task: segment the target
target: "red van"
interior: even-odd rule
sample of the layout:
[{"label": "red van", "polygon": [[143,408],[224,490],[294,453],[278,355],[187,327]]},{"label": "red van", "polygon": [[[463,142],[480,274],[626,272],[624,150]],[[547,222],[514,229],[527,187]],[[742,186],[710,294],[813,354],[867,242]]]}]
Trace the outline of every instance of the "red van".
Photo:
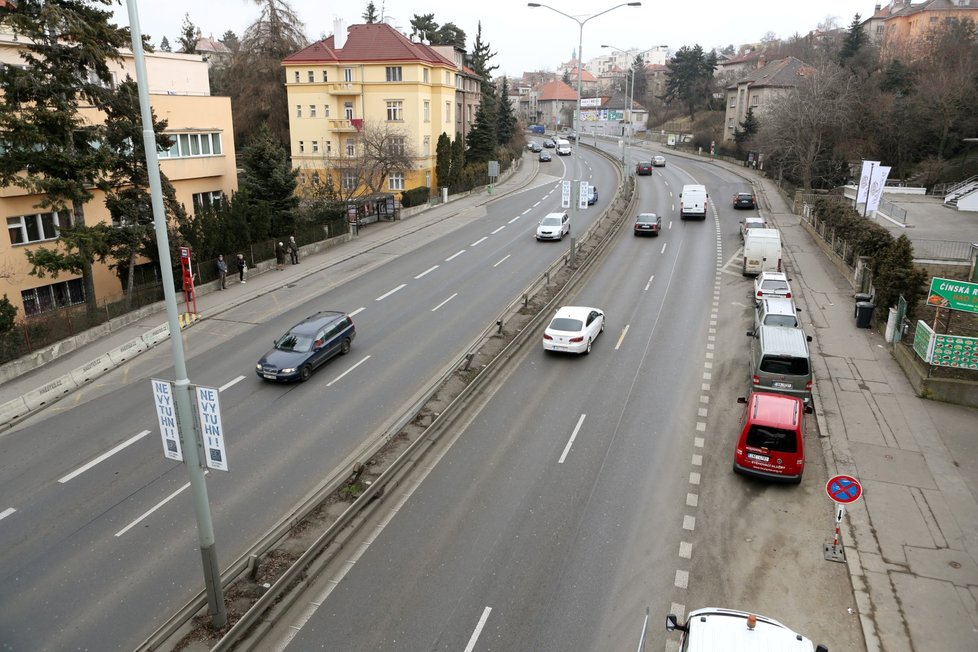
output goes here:
[{"label": "red van", "polygon": [[801,398],[763,392],[754,392],[747,398],[740,398],[737,402],[746,403],[741,429],[736,448],[733,469],[736,473],[774,481],[800,483],[804,469],[803,414],[812,408],[806,408]]}]

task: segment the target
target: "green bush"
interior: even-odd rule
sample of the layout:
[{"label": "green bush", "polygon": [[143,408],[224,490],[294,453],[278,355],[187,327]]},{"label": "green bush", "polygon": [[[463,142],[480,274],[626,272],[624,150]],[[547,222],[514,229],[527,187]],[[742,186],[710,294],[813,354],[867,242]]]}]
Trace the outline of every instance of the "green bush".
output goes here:
[{"label": "green bush", "polygon": [[430,197],[430,189],[427,185],[407,190],[402,193],[401,202],[402,207],[408,207],[417,206],[426,203]]}]

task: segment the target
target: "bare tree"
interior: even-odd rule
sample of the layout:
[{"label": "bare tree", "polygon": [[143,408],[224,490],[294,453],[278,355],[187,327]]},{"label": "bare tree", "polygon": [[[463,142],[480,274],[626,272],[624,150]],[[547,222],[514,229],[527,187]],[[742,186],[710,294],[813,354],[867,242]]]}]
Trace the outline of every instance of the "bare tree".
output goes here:
[{"label": "bare tree", "polygon": [[360,133],[358,148],[361,152],[362,160],[362,180],[365,187],[372,193],[379,192],[391,173],[404,173],[412,168],[414,159],[408,138],[404,130],[385,123],[366,123]]}]

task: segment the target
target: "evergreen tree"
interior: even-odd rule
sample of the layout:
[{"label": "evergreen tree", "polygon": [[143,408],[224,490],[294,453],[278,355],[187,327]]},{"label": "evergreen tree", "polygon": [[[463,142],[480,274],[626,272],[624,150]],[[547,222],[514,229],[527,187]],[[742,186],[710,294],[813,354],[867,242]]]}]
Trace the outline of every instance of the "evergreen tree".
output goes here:
[{"label": "evergreen tree", "polygon": [[181,28],[179,40],[181,45],[181,52],[188,54],[197,54],[197,44],[201,34],[199,28],[194,25],[190,20],[189,13],[185,13]]},{"label": "evergreen tree", "polygon": [[362,14],[362,18],[366,24],[373,24],[378,22],[379,18],[373,1],[371,0],[367,4],[364,13]]},{"label": "evergreen tree", "polygon": [[739,153],[742,145],[750,141],[757,133],[759,129],[759,124],[753,112],[753,107],[748,107],[744,121],[740,123],[734,134],[734,139]]},{"label": "evergreen tree", "polygon": [[451,193],[467,189],[461,187],[462,175],[466,162],[465,143],[461,138],[457,138],[452,142],[451,155],[451,161],[450,180],[448,184]]},{"label": "evergreen tree", "polygon": [[450,21],[440,26],[431,36],[431,45],[451,45],[460,49],[465,49],[466,34],[463,30]]},{"label": "evergreen tree", "polygon": [[82,276],[87,311],[93,315],[97,308],[91,263],[104,254],[104,230],[86,226],[84,208],[111,161],[111,152],[103,146],[105,127],[91,124],[80,116],[79,107],[83,103],[102,109],[113,78],[107,62],[118,59],[118,50],[131,42],[126,31],[110,23],[113,14],[82,0],[62,0],[56,3],[33,0],[21,0],[14,11],[0,12],[0,28],[19,35],[23,66],[0,66],[0,131],[3,135],[4,156],[0,157],[0,185],[21,187],[31,194],[42,195],[37,207],[59,214],[61,225],[56,249],[37,248],[26,253],[36,276],[68,272]]},{"label": "evergreen tree", "polygon": [[235,32],[231,30],[227,30],[219,40],[225,46],[234,54],[238,52],[240,48],[240,41]]},{"label": "evergreen tree", "polygon": [[565,69],[562,75],[561,79],[564,84],[571,86],[572,84],[571,75],[570,77],[569,69]]},{"label": "evergreen tree", "polygon": [[848,62],[859,54],[860,51],[868,41],[868,37],[860,23],[860,15],[856,13],[845,35],[838,57],[838,61],[839,65],[845,67]]},{"label": "evergreen tree", "polygon": [[[895,306],[901,294],[908,302],[908,318],[912,318],[912,310],[924,296],[927,279],[926,272],[915,267],[913,261],[913,246],[905,234],[898,238],[878,256],[873,258],[873,284],[876,289],[876,305],[882,308]],[[884,309],[876,314],[887,314]]]},{"label": "evergreen tree", "polygon": [[661,99],[669,102],[674,100],[679,102],[688,110],[690,118],[695,118],[695,112],[698,107],[705,104],[711,97],[712,92],[713,74],[717,64],[716,55],[713,51],[707,56],[699,44],[692,48],[684,46],[677,52],[670,63],[665,92]]},{"label": "evergreen tree", "polygon": [[490,65],[490,61],[497,53],[492,51],[488,42],[483,42],[482,37],[481,22],[479,20],[476,35],[469,61],[470,66],[480,78],[484,96],[487,87],[491,87],[492,72],[499,67],[496,65]]},{"label": "evergreen tree", "polygon": [[494,158],[497,144],[497,123],[498,117],[496,96],[490,92],[483,92],[473,127],[467,137],[467,143],[466,158],[467,162],[485,162]]},{"label": "evergreen tree", "polygon": [[6,292],[0,300],[0,337],[5,336],[15,327],[16,315],[18,308],[11,303]]},{"label": "evergreen tree", "polygon": [[172,51],[170,43],[166,36],[163,37],[160,43],[160,51],[165,52],[170,52]]},{"label": "evergreen tree", "polygon": [[498,103],[496,130],[497,145],[504,146],[509,144],[516,132],[517,121],[513,107],[508,98],[509,90],[507,78],[504,75]]},{"label": "evergreen tree", "polygon": [[436,181],[439,186],[448,186],[451,179],[452,149],[452,145],[451,140],[447,134],[443,132],[438,138],[436,146]]},{"label": "evergreen tree", "polygon": [[414,14],[413,18],[409,21],[412,28],[411,35],[411,40],[426,41],[430,41],[438,29],[438,24],[434,20],[434,14]]},{"label": "evergreen tree", "polygon": [[256,228],[250,229],[253,238],[275,238],[294,231],[295,210],[300,202],[296,193],[298,170],[290,168],[288,153],[267,127],[262,127],[243,151],[240,161],[242,169],[239,194],[251,210],[255,219],[250,225]]},{"label": "evergreen tree", "polygon": [[648,91],[648,83],[645,68],[646,66],[643,55],[639,54],[633,59],[630,77],[634,86],[632,94],[632,98],[644,106],[647,104],[646,99],[646,95]]}]

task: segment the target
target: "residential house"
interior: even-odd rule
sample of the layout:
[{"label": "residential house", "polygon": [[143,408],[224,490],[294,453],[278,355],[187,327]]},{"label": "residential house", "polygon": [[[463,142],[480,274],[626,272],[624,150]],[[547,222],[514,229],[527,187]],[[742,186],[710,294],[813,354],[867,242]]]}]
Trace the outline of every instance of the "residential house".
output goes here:
[{"label": "residential house", "polygon": [[551,130],[558,130],[562,128],[571,128],[577,101],[577,91],[561,81],[553,81],[542,85],[537,92],[537,104],[538,116],[535,122],[542,125]]},{"label": "residential house", "polygon": [[[167,132],[174,142],[169,149],[159,153],[161,170],[174,186],[177,198],[191,213],[195,207],[211,204],[232,193],[237,187],[236,166],[230,98],[210,96],[207,65],[199,55],[156,52],[145,54],[150,100],[155,116],[168,121]],[[26,252],[39,247],[55,248],[59,235],[58,227],[71,222],[71,210],[53,211],[39,206],[45,198],[14,186],[0,188],[0,212],[6,221],[7,235],[0,238],[0,259],[4,268],[0,278],[0,296],[5,294],[19,310],[18,315],[28,317],[86,301],[81,277],[63,273],[56,278],[32,276]],[[97,301],[120,299],[123,291],[119,278],[107,265],[96,262],[92,270]],[[93,188],[93,198],[84,207],[86,224],[108,223],[111,219],[102,191]],[[21,65],[21,45],[11,33],[0,33],[0,64]],[[121,62],[108,61],[115,82],[137,77],[131,52],[123,51]],[[80,116],[92,124],[104,118],[90,106],[82,106]],[[141,278],[160,278],[151,263],[144,263],[138,271]]]},{"label": "residential house", "polygon": [[466,58],[466,53],[464,49],[449,45],[444,46],[431,46],[435,50],[456,63],[456,92],[455,137],[465,139],[472,129],[481,100],[481,89],[482,79],[476,72],[465,64]]},{"label": "residential house", "polygon": [[[429,45],[414,42],[386,23],[352,25],[347,29],[342,21],[335,21],[334,34],[283,59],[290,120],[290,143],[293,165],[300,169],[301,183],[312,185],[322,182],[322,175],[329,175],[348,197],[370,194],[371,190],[364,175],[364,130],[387,134],[389,141],[412,158],[411,169],[388,173],[381,190],[395,193],[420,186],[435,187],[436,144],[440,134],[457,134],[458,64]],[[463,106],[469,100],[463,88]]]},{"label": "residential house", "polygon": [[668,75],[669,69],[668,65],[652,64],[647,64],[645,68],[647,96],[664,96],[668,80]]},{"label": "residential house", "polygon": [[970,20],[978,24],[978,0],[929,0],[913,5],[910,0],[892,0],[887,6],[875,5],[873,15],[862,23],[862,27],[873,42],[879,46],[883,57],[906,56],[909,47],[923,39],[928,31],[951,19]]},{"label": "residential house", "polygon": [[793,57],[786,57],[769,63],[759,69],[748,72],[736,82],[726,87],[726,100],[724,142],[733,141],[735,132],[746,117],[748,108],[752,108],[757,118],[762,118],[764,110],[773,104],[774,100],[788,89],[796,87],[807,76],[811,75],[815,71],[812,67]]},{"label": "residential house", "polygon": [[581,120],[581,130],[583,135],[629,136],[645,131],[648,119],[648,112],[638,101],[632,101],[629,109],[629,98],[622,92],[616,92],[608,96],[582,99]]},{"label": "residential house", "polygon": [[197,42],[196,46],[196,54],[200,54],[210,67],[218,66],[227,66],[230,62],[233,55],[231,50],[219,40],[210,35],[209,37],[200,37]]}]

